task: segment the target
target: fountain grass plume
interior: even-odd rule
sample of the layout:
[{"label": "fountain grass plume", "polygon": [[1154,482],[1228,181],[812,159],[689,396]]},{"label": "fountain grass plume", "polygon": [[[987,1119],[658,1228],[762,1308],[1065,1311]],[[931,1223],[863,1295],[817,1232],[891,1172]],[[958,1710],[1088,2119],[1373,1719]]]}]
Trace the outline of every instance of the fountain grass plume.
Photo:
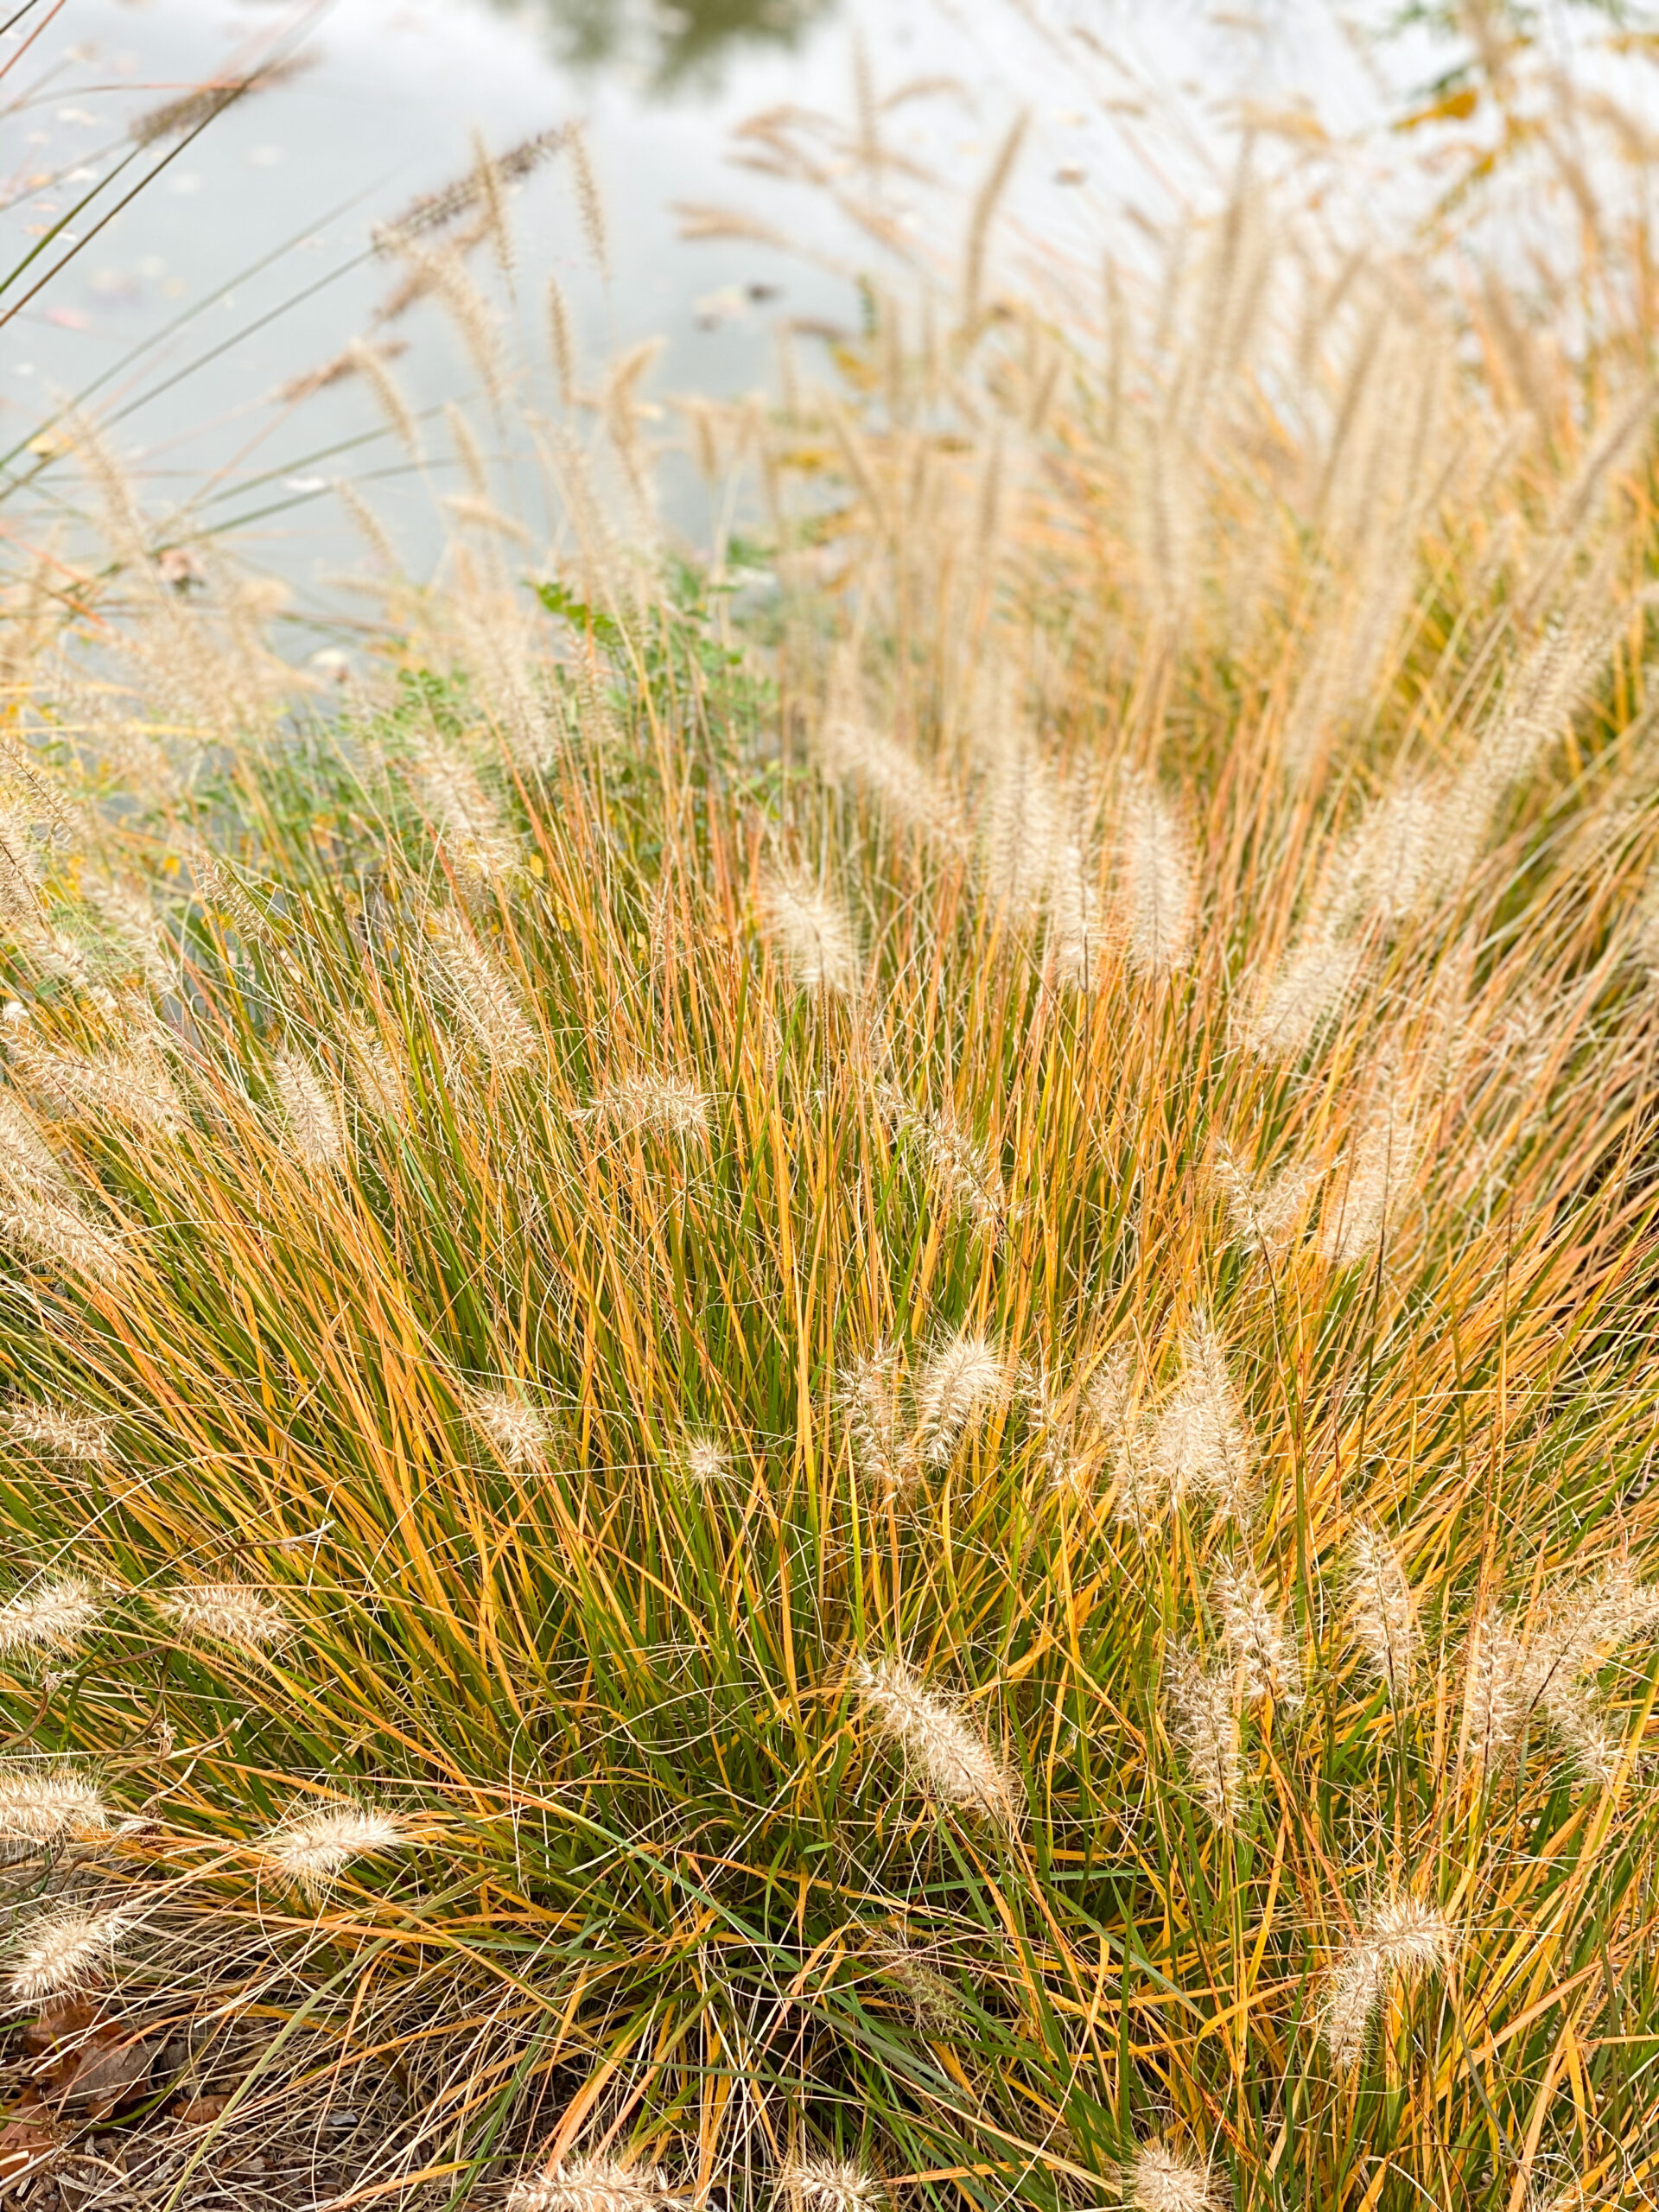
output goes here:
[{"label": "fountain grass plume", "polygon": [[860,1661],[855,1664],[851,1682],[861,1702],[904,1753],[912,1770],[928,1793],[945,1805],[1001,1828],[1012,1828],[1016,1819],[1007,1768],[963,1717],[956,1703],[943,1694],[927,1689],[914,1671],[900,1660]]},{"label": "fountain grass plume", "polygon": [[5,1975],[10,1993],[21,2003],[35,2005],[78,1995],[97,1986],[130,1923],[121,1911],[87,1910],[65,1905],[49,1909],[29,1924],[12,1951]]},{"label": "fountain grass plume", "polygon": [[[647,351],[607,360],[572,276],[542,318],[505,244],[510,164],[483,154],[423,213],[334,400],[421,448],[385,339],[447,308],[493,396],[489,435],[448,414],[449,552],[420,582],[387,532],[353,588],[349,681],[296,667],[206,507],[124,472],[106,439],[0,485],[20,555],[0,575],[0,1715],[14,2004],[95,2012],[87,2047],[156,2061],[112,2114],[64,2101],[67,2145],[121,2134],[129,2196],[304,2174],[315,2196],[639,2212],[791,2197],[807,2212],[957,2194],[1021,2212],[1106,2199],[1186,2212],[1226,2193],[1324,2207],[1364,2192],[1498,2212],[1557,2158],[1605,2196],[1647,2171],[1659,1954],[1651,1834],[1656,1103],[1650,407],[1652,157],[1583,162],[1605,223],[1552,198],[1603,109],[1558,100],[1554,45],[1510,42],[1500,86],[1471,46],[1471,114],[1371,143],[1414,176],[1349,236],[1338,144],[1255,137],[1233,190],[1149,216],[1102,286],[1002,162],[976,214],[935,237],[920,126],[955,96],[861,69],[852,119],[779,105],[736,140],[751,174],[827,189],[866,315],[783,335],[780,395],[680,410],[691,457],[664,536]],[[1546,279],[1497,322],[1480,224],[1513,162]],[[202,2101],[231,2096],[204,2168],[176,2165],[173,2036]],[[1078,104],[1122,102],[1133,56],[1068,42]],[[614,243],[577,149],[570,234],[602,261]]]}]

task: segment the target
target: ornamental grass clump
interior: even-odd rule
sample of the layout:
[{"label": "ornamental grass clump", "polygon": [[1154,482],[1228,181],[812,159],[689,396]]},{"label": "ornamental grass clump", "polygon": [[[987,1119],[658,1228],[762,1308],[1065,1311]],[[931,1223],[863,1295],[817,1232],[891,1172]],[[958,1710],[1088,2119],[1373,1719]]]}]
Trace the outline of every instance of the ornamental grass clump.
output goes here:
[{"label": "ornamental grass clump", "polygon": [[[183,589],[159,566],[178,525],[86,422],[60,424],[52,525],[0,575],[0,1731],[7,2093],[80,2203],[158,2212],[244,2200],[581,2212],[1096,2207],[1513,2211],[1556,2196],[1633,2209],[1659,2171],[1659,1895],[1655,1839],[1659,1010],[1649,938],[1658,857],[1651,153],[1605,83],[1488,10],[1463,73],[1384,148],[1434,218],[1396,232],[1387,194],[1351,224],[1341,146],[1262,113],[1232,188],[1068,256],[1023,210],[1039,134],[1008,128],[968,206],[935,197],[909,123],[948,91],[861,81],[853,119],[779,105],[739,142],[779,189],[828,185],[866,286],[828,349],[791,329],[777,398],[668,405],[647,353],[595,361],[580,297],[509,313],[501,161],[415,211],[339,396],[461,486],[436,582],[404,575],[359,480],[350,681],[326,686],[270,647],[269,598],[221,552]],[[414,420],[386,364],[429,316],[454,321],[482,401]],[[537,146],[596,270],[610,252],[601,181],[579,135]],[[708,550],[677,542],[652,503],[681,444],[709,480]],[[1482,227],[1512,163],[1529,178],[1524,261]],[[516,410],[532,431],[555,528],[503,459]],[[753,213],[696,207],[689,230],[762,243]],[[1115,115],[1122,89],[1083,39],[1067,60]],[[84,2048],[121,2088],[67,2094]]]}]

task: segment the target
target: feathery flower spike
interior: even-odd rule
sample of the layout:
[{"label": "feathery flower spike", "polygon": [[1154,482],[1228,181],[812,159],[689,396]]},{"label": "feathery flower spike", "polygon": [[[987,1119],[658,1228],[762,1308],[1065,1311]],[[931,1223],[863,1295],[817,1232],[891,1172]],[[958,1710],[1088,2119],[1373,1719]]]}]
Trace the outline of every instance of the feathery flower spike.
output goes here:
[{"label": "feathery flower spike", "polygon": [[519,1392],[511,1388],[469,1390],[466,1398],[471,1417],[505,1465],[517,1469],[530,1469],[540,1465],[551,1433],[546,1417]]},{"label": "feathery flower spike", "polygon": [[334,1170],[343,1166],[348,1154],[337,1104],[317,1070],[299,1053],[280,1050],[273,1055],[273,1086],[282,1110],[288,1137],[299,1160],[309,1169]]},{"label": "feathery flower spike", "polygon": [[1350,1630],[1373,1677],[1385,1686],[1391,1699],[1400,1704],[1408,1697],[1418,1637],[1414,1597],[1399,1557],[1379,1529],[1362,1522],[1351,1539],[1345,1563],[1345,1579]]},{"label": "feathery flower spike", "polygon": [[541,2174],[519,2180],[508,2195],[506,2212],[656,2212],[670,2192],[666,2177],[659,2169],[631,2167],[605,2158],[575,2158],[563,2160]]},{"label": "feathery flower spike", "polygon": [[1011,1380],[1007,1362],[1000,1350],[982,1334],[964,1331],[946,1340],[928,1359],[917,1384],[917,1408],[925,1458],[937,1467],[948,1462],[972,1421],[1007,1397]]},{"label": "feathery flower spike", "polygon": [[157,1606],[183,1637],[257,1649],[279,1642],[289,1633],[290,1624],[281,1609],[251,1586],[230,1581],[216,1581],[180,1587],[160,1595]]},{"label": "feathery flower spike", "polygon": [[539,1039],[524,1014],[509,976],[452,908],[434,914],[430,925],[439,987],[488,1061],[505,1073],[531,1068],[540,1057]]},{"label": "feathery flower spike", "polygon": [[1192,1648],[1181,1645],[1170,1656],[1166,1686],[1166,1714],[1172,1737],[1199,1802],[1217,1827],[1230,1828],[1236,1824],[1243,1793],[1240,1729],[1233,1705],[1233,1675],[1230,1665],[1207,1669]]},{"label": "feathery flower spike", "polygon": [[855,1662],[852,1680],[866,1707],[875,1716],[886,1734],[901,1749],[930,1793],[946,1804],[1005,1828],[1012,1827],[1015,1819],[1007,1773],[982,1738],[964,1720],[952,1700],[924,1687],[919,1677],[903,1662],[888,1659],[872,1663],[861,1659]]},{"label": "feathery flower spike", "polygon": [[798,2212],[878,2212],[886,2202],[885,2194],[873,2177],[852,2161],[800,2158],[789,2161],[778,2173],[777,2198],[798,2209]]},{"label": "feathery flower spike", "polygon": [[112,1951],[130,1923],[121,1911],[91,1911],[64,1906],[41,1915],[30,1926],[11,1955],[5,1983],[11,1995],[19,2001],[32,2004],[85,1991],[99,1981]]},{"label": "feathery flower spike", "polygon": [[1242,1675],[1243,1695],[1249,1701],[1267,1698],[1283,1709],[1294,1710],[1303,1702],[1301,1660],[1281,1621],[1271,1611],[1252,1561],[1242,1556],[1221,1561],[1216,1570],[1212,1591],[1234,1664]]},{"label": "feathery flower spike", "polygon": [[596,1117],[620,1129],[634,1134],[653,1133],[683,1142],[706,1143],[709,1135],[710,1101],[708,1096],[683,1077],[669,1072],[646,1071],[608,1084],[596,1099],[594,1109]]},{"label": "feathery flower spike", "polygon": [[900,1433],[899,1354],[895,1346],[885,1345],[855,1357],[841,1374],[839,1389],[857,1471],[861,1481],[882,1503],[902,1496],[917,1477],[918,1465],[911,1441]]},{"label": "feathery flower spike", "polygon": [[48,1403],[16,1402],[5,1411],[5,1430],[13,1439],[84,1465],[110,1465],[115,1457],[110,1444],[111,1422],[108,1417],[73,1412]]},{"label": "feathery flower spike", "polygon": [[1243,1522],[1253,1507],[1255,1496],[1249,1445],[1224,1350],[1209,1317],[1200,1313],[1189,1325],[1183,1341],[1184,1365],[1174,1392],[1157,1414],[1152,1453],[1164,1494],[1174,1506],[1192,1493],[1211,1499],[1224,1516]]},{"label": "feathery flower spike", "polygon": [[799,989],[851,996],[860,988],[863,963],[853,924],[843,908],[798,868],[771,874],[761,885],[759,903],[762,921],[777,943],[790,976]]},{"label": "feathery flower spike", "polygon": [[104,1608],[94,1585],[85,1577],[69,1576],[19,1592],[0,1605],[0,1654],[37,1649],[63,1649],[75,1645],[97,1624]]},{"label": "feathery flower spike", "polygon": [[109,1820],[99,1788],[86,1774],[73,1768],[9,1763],[0,1766],[0,1858],[15,1857],[76,1835],[103,1833]]},{"label": "feathery flower spike", "polygon": [[338,1801],[294,1816],[269,1832],[263,1842],[262,1857],[271,1869],[307,1895],[320,1896],[355,1859],[385,1854],[400,1848],[407,1840],[402,1824],[391,1815],[354,1802]]},{"label": "feathery flower spike", "polygon": [[1122,866],[1128,924],[1128,950],[1130,967],[1142,975],[1167,976],[1184,967],[1190,957],[1196,893],[1194,871],[1185,833],[1173,809],[1154,787],[1141,784],[1130,789],[1122,814]]},{"label": "feathery flower spike", "polygon": [[1181,2156],[1162,2142],[1155,2139],[1139,2145],[1122,2173],[1126,2201],[1137,2212],[1220,2212],[1228,2195],[1215,2175],[1211,2163]]},{"label": "feathery flower spike", "polygon": [[1384,1999],[1391,1987],[1407,1986],[1449,1968],[1456,1943],[1452,1924],[1440,1909],[1405,1894],[1384,1899],[1370,1910],[1356,1936],[1342,1948],[1332,1971],[1320,2034],[1338,2065],[1350,2066],[1363,2056]]}]

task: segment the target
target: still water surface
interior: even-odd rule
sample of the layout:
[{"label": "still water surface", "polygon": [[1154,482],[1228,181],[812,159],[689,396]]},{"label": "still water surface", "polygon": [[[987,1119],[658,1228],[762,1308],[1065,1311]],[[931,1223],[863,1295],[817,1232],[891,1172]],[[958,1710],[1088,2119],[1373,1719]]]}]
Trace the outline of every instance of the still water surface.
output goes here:
[{"label": "still water surface", "polygon": [[[1281,0],[1256,16],[1173,0],[1058,0],[1038,29],[1007,0],[68,0],[0,82],[0,270],[5,270],[126,153],[132,119],[179,91],[282,49],[304,54],[304,72],[217,118],[0,335],[0,449],[16,448],[70,398],[97,404],[155,516],[187,503],[192,530],[228,526],[320,609],[353,543],[329,486],[344,474],[365,486],[419,568],[436,556],[434,499],[460,483],[441,405],[469,394],[486,442],[502,441],[464,351],[429,307],[410,317],[397,372],[429,429],[421,471],[402,460],[359,378],[295,404],[282,393],[360,332],[397,271],[367,251],[373,225],[467,168],[474,129],[496,147],[582,118],[607,202],[610,269],[601,279],[585,247],[567,163],[553,162],[515,194],[520,249],[503,328],[542,378],[535,397],[552,412],[543,302],[547,278],[560,283],[588,368],[653,334],[665,340],[645,390],[740,395],[772,383],[779,321],[847,327],[858,318],[851,238],[826,198],[732,162],[734,128],[755,113],[791,105],[851,116],[858,68],[880,101],[924,79],[935,89],[884,111],[882,128],[895,151],[946,181],[938,193],[895,170],[883,211],[920,240],[963,219],[960,202],[1020,108],[1031,124],[1005,226],[1006,248],[1048,270],[1096,270],[1104,245],[1133,245],[1133,209],[1215,195],[1230,171],[1238,99],[1314,104],[1340,128],[1376,111],[1375,70],[1323,0]],[[836,268],[744,239],[683,244],[683,207],[737,204]],[[695,541],[708,525],[686,470],[669,520]],[[50,0],[38,0],[0,46],[0,67],[29,35]],[[1154,110],[1163,120],[1155,170],[1135,135]],[[60,469],[47,483],[67,518],[79,494]],[[9,555],[52,522],[38,510]],[[103,201],[76,220],[90,234]]]}]

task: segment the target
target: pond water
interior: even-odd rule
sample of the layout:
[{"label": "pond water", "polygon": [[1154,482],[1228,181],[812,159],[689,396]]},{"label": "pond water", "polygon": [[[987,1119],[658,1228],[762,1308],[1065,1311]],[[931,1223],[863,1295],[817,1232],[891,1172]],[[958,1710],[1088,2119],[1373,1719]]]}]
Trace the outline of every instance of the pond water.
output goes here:
[{"label": "pond water", "polygon": [[[178,534],[227,530],[321,613],[352,541],[331,485],[342,475],[359,483],[420,564],[434,557],[433,499],[461,481],[438,416],[446,399],[470,398],[481,436],[499,440],[467,353],[429,305],[397,325],[396,372],[430,431],[422,469],[404,461],[359,376],[295,402],[293,381],[337,356],[385,300],[398,270],[369,249],[373,226],[467,168],[474,130],[497,149],[580,118],[605,200],[609,270],[595,271],[566,161],[555,159],[514,189],[518,260],[499,303],[504,328],[540,367],[535,397],[553,412],[543,297],[556,277],[587,368],[652,334],[666,341],[645,390],[734,396],[770,385],[779,321],[849,327],[859,315],[847,227],[827,198],[731,162],[734,127],[758,112],[793,105],[850,116],[860,68],[879,100],[921,79],[935,89],[882,111],[887,143],[946,180],[943,195],[896,171],[882,212],[920,239],[983,171],[1016,111],[1031,118],[1005,228],[1007,247],[1052,270],[1097,268],[1103,241],[1131,241],[1130,208],[1217,194],[1234,159],[1240,101],[1317,107],[1339,131],[1376,114],[1382,99],[1373,54],[1320,0],[1283,0],[1255,14],[1166,0],[1082,0],[1041,13],[1008,0],[31,0],[0,41],[0,276],[68,214],[81,250],[0,332],[0,446],[15,486],[0,512],[6,559],[19,558],[77,508],[78,479],[50,454],[52,419],[71,401],[99,410],[153,517],[183,509]],[[110,184],[136,118],[194,86],[284,54],[305,61],[297,74],[231,107],[188,144],[162,141]],[[845,259],[826,268],[751,238],[682,243],[684,207],[739,206],[798,245]],[[156,180],[100,228],[104,207],[165,153]],[[695,495],[677,492],[670,520],[694,540],[704,525]],[[1159,114],[1156,163],[1135,135]]]}]

